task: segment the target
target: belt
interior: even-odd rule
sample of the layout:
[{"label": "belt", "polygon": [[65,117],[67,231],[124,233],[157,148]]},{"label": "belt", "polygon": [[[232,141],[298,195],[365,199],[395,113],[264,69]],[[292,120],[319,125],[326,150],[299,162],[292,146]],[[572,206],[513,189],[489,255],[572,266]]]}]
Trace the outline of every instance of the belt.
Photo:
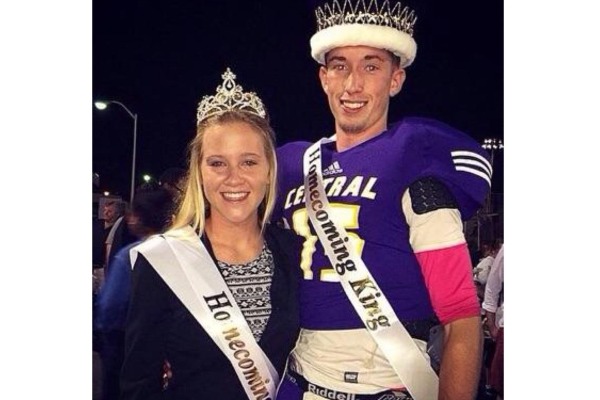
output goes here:
[{"label": "belt", "polygon": [[288,368],[286,375],[286,378],[300,388],[303,392],[310,392],[326,399],[339,400],[413,400],[409,393],[404,389],[396,391],[388,390],[374,394],[362,394],[348,393],[331,389],[309,382],[302,376]]}]

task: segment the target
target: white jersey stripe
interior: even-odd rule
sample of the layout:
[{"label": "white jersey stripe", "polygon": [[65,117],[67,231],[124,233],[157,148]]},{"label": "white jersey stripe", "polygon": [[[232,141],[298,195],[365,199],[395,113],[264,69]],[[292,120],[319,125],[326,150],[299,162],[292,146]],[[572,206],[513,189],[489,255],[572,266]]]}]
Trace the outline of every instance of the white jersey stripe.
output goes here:
[{"label": "white jersey stripe", "polygon": [[492,176],[492,171],[489,170],[486,165],[477,160],[470,159],[464,158],[454,158],[453,161],[455,165],[471,165],[479,167],[482,170],[490,177]]},{"label": "white jersey stripe", "polygon": [[490,177],[491,175],[492,167],[488,160],[484,157],[474,152],[468,151],[455,151],[451,152],[451,154],[453,158],[455,158],[461,156],[467,156],[476,158],[482,161],[487,167],[487,168],[490,172]]},{"label": "white jersey stripe", "polygon": [[461,171],[468,172],[481,177],[482,178],[487,181],[490,186],[491,186],[491,180],[489,176],[479,170],[472,168],[458,165],[454,167],[457,171]]}]

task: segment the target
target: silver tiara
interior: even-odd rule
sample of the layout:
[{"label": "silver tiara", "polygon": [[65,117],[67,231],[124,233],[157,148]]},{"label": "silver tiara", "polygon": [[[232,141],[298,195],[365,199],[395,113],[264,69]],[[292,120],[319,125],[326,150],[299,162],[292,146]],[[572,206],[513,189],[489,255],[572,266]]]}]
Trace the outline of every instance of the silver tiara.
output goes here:
[{"label": "silver tiara", "polygon": [[401,3],[396,3],[391,9],[389,0],[384,0],[380,6],[376,0],[368,0],[368,6],[364,0],[357,0],[355,5],[351,4],[351,0],[344,0],[342,7],[338,0],[333,0],[332,5],[326,4],[322,7],[317,7],[315,12],[317,21],[317,31],[319,31],[333,26],[347,24],[367,24],[385,26],[391,27],[406,33],[411,36],[413,35],[413,28],[417,19],[415,12],[407,7],[402,7]]},{"label": "silver tiara", "polygon": [[235,83],[236,76],[228,67],[222,75],[223,84],[217,87],[215,96],[204,96],[198,105],[197,114],[197,125],[209,117],[233,110],[249,112],[263,118],[266,116],[266,111],[260,98],[253,92],[243,92],[243,87]]}]

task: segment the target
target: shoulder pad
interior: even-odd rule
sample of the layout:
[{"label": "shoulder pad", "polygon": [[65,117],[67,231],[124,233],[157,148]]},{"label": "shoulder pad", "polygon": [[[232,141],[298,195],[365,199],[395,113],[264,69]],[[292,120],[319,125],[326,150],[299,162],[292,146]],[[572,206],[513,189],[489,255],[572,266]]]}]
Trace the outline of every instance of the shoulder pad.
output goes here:
[{"label": "shoulder pad", "polygon": [[433,177],[425,177],[416,181],[409,186],[409,190],[410,194],[413,211],[417,214],[424,214],[438,209],[447,208],[457,208],[458,206],[454,197],[445,185],[437,179]]}]

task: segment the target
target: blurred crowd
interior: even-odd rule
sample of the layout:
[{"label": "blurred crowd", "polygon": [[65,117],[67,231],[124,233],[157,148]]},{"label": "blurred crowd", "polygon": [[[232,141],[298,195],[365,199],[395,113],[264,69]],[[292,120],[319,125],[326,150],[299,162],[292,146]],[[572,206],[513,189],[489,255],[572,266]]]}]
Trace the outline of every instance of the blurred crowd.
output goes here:
[{"label": "blurred crowd", "polygon": [[136,188],[133,202],[129,204],[120,198],[110,197],[100,198],[97,217],[93,217],[93,272],[92,276],[93,332],[93,351],[95,355],[94,378],[95,385],[94,390],[94,399],[119,399],[119,375],[123,360],[124,352],[125,322],[130,290],[131,266],[129,258],[129,250],[144,239],[153,234],[162,232],[170,223],[183,190],[186,170],[178,168],[169,168],[161,174],[158,182],[145,183]]}]

